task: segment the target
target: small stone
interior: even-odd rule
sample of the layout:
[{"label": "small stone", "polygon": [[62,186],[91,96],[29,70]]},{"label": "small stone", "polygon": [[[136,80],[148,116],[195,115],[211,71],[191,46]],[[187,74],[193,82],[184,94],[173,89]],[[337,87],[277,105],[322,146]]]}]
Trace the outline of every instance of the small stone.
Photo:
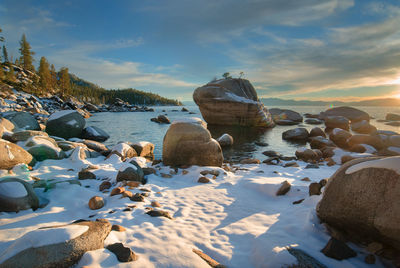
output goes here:
[{"label": "small stone", "polygon": [[332,158],[328,158],[327,162],[327,166],[332,166],[336,164],[336,163]]},{"label": "small stone", "polygon": [[126,184],[126,186],[135,188],[140,186],[140,182],[134,181],[127,181]]},{"label": "small stone", "polygon": [[299,167],[298,163],[293,161],[294,162],[289,162],[284,165],[284,167]]},{"label": "small stone", "polygon": [[121,243],[115,243],[106,247],[107,249],[115,254],[117,258],[120,262],[128,262],[135,261],[139,258],[138,257],[130,248],[126,247]]},{"label": "small stone", "polygon": [[156,169],[152,168],[149,168],[145,167],[147,168],[142,168],[142,169],[144,173],[144,175],[156,174]]},{"label": "small stone", "polygon": [[262,162],[259,159],[249,158],[245,159],[242,159],[240,162],[240,164],[259,164]]},{"label": "small stone", "polygon": [[161,173],[161,177],[164,178],[172,178],[172,175],[164,173]]},{"label": "small stone", "polygon": [[153,160],[152,165],[153,166],[161,163],[163,161],[161,160],[160,160],[156,159],[158,160]]},{"label": "small stone", "polygon": [[185,170],[183,170],[182,173],[182,175],[185,175],[189,173],[189,171]]},{"label": "small stone", "polygon": [[314,182],[309,185],[309,196],[316,195],[320,195],[321,193],[321,189],[322,187],[320,183],[319,183]]},{"label": "small stone", "polygon": [[327,244],[321,251],[325,256],[338,260],[342,260],[354,257],[358,254],[353,250],[345,243],[337,239],[333,238],[331,238]]},{"label": "small stone", "polygon": [[152,217],[165,217],[171,219],[172,219],[172,217],[169,213],[169,212],[161,210],[151,210],[145,213],[149,215]]},{"label": "small stone", "polygon": [[299,204],[303,202],[304,200],[305,199],[302,199],[292,202],[292,204]]},{"label": "small stone", "polygon": [[308,165],[304,168],[307,169],[319,169],[319,165],[315,164],[306,164]]},{"label": "small stone", "polygon": [[93,196],[95,197],[92,197],[89,201],[88,205],[91,210],[96,210],[102,208],[104,205],[104,201],[102,197],[98,196]]},{"label": "small stone", "polygon": [[151,190],[145,188],[141,188],[138,190],[145,192],[151,192]]},{"label": "small stone", "polygon": [[276,193],[277,196],[284,195],[291,189],[291,185],[288,181],[284,181],[284,183],[283,181],[280,187]]},{"label": "small stone", "polygon": [[124,191],[122,194],[123,197],[126,197],[131,198],[133,195],[134,194],[130,191]]},{"label": "small stone", "polygon": [[112,229],[113,231],[122,232],[126,231],[126,230],[123,226],[114,224],[113,226],[112,224]]},{"label": "small stone", "polygon": [[133,210],[133,208],[128,208],[130,207],[123,209],[123,212],[128,212]]},{"label": "small stone", "polygon": [[161,204],[160,203],[156,201],[152,201],[151,204],[152,207],[161,207]]},{"label": "small stone", "polygon": [[308,181],[306,182],[311,181],[310,178],[306,177],[305,177],[300,180],[302,181]]},{"label": "small stone", "polygon": [[112,190],[110,194],[110,196],[118,195],[123,193],[125,190],[123,187],[117,187],[113,189]]},{"label": "small stone", "polygon": [[135,194],[131,197],[130,198],[131,201],[138,202],[144,202],[145,199],[144,196],[138,193]]},{"label": "small stone", "polygon": [[365,259],[365,263],[370,264],[375,264],[376,260],[374,255],[373,254],[369,254],[365,257],[364,261]]},{"label": "small stone", "polygon": [[107,189],[110,189],[112,185],[111,182],[107,181],[103,181],[99,186],[99,191],[103,191]]},{"label": "small stone", "polygon": [[81,170],[78,174],[78,179],[81,180],[92,179],[96,179],[96,177],[91,171],[87,169],[85,169]]},{"label": "small stone", "polygon": [[204,177],[201,177],[198,179],[198,183],[206,183],[210,182],[210,178],[209,180],[208,178],[203,176]]}]

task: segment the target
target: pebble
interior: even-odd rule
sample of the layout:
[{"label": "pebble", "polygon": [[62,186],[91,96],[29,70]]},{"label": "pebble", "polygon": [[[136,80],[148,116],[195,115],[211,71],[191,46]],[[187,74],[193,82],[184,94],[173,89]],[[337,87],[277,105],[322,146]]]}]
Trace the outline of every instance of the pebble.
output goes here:
[{"label": "pebble", "polygon": [[204,177],[201,177],[198,179],[198,183],[206,183],[210,182],[210,178],[209,180],[208,178],[203,176]]},{"label": "pebble", "polygon": [[91,210],[96,210],[102,208],[104,205],[104,201],[102,197],[98,196],[93,196],[95,197],[92,197],[89,201],[88,205]]},{"label": "pebble", "polygon": [[113,189],[112,190],[110,194],[110,196],[118,195],[123,193],[125,190],[125,188],[121,187],[117,187]]}]

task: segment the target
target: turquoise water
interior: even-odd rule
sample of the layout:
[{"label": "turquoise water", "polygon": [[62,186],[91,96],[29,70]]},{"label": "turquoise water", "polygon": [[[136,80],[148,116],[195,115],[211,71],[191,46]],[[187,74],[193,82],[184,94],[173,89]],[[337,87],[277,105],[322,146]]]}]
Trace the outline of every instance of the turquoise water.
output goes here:
[{"label": "turquoise water", "polygon": [[[191,105],[185,107],[196,114],[190,114],[187,112],[181,112],[181,107],[169,106],[153,107],[155,112],[137,112],[115,113],[97,113],[87,120],[87,125],[100,127],[110,134],[111,138],[104,143],[107,145],[112,145],[122,141],[134,142],[143,141],[148,141],[155,144],[155,157],[160,159],[162,155],[162,146],[163,138],[169,126],[165,124],[158,124],[150,121],[151,118],[161,114],[166,114],[171,121],[189,117],[202,117],[197,106]],[[224,153],[225,159],[229,159],[236,160],[242,157],[254,157],[262,160],[267,158],[261,153],[266,150],[275,150],[287,156],[293,156],[296,148],[306,145],[299,143],[293,143],[282,140],[281,136],[284,131],[298,126],[277,126],[271,129],[263,129],[215,126],[208,126],[213,137],[217,138],[224,133],[228,133],[233,136],[235,143],[233,147],[228,149],[224,149]],[[367,112],[374,118],[370,122],[379,129],[396,131],[400,133],[400,127],[387,126],[383,123],[376,122],[377,119],[384,119],[387,112],[400,113],[400,107],[357,107]],[[314,106],[305,106],[273,107],[267,108],[282,108],[294,110],[302,114],[307,113],[318,113],[325,110],[330,107]],[[269,146],[263,147],[255,145],[256,141],[269,143]],[[316,126],[303,123],[304,124],[298,125],[310,129]],[[321,128],[325,125],[319,125]]]}]

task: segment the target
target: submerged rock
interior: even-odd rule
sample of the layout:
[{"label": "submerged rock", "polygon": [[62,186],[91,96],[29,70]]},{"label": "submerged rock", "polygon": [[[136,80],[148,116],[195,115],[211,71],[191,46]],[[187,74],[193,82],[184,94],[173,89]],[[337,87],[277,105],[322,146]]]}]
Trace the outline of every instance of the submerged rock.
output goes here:
[{"label": "submerged rock", "polygon": [[209,83],[196,89],[193,94],[193,98],[196,104],[198,105],[203,117],[208,124],[219,125],[235,125],[242,126],[265,127],[273,127],[274,125],[270,113],[258,99],[256,91],[248,80],[242,79],[220,79]]},{"label": "submerged rock", "polygon": [[169,128],[164,138],[163,145],[163,161],[164,165],[176,166],[189,165],[212,166],[221,166],[223,161],[222,149],[217,141],[212,138],[210,132],[207,130],[205,122],[198,118],[192,118],[186,120],[173,122]]},{"label": "submerged rock", "polygon": [[294,111],[286,109],[272,108],[273,109],[269,109],[269,111],[272,117],[274,122],[278,125],[294,125],[303,122],[303,117],[298,113]]},{"label": "submerged rock", "polygon": [[218,138],[216,139],[220,145],[221,147],[225,147],[232,146],[234,141],[232,136],[228,134],[224,133],[226,134],[224,134]]}]

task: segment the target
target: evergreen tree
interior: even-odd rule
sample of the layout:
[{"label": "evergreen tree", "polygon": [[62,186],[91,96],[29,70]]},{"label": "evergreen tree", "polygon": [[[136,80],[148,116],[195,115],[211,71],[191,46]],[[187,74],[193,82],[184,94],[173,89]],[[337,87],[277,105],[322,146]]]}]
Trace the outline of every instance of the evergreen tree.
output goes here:
[{"label": "evergreen tree", "polygon": [[8,53],[5,45],[4,44],[2,48],[3,56],[3,61],[4,63],[8,63],[9,62]]},{"label": "evergreen tree", "polygon": [[[4,42],[5,38],[2,36],[0,36],[0,42]],[[0,32],[1,34],[2,30],[0,27]]]},{"label": "evergreen tree", "polygon": [[45,57],[41,57],[40,62],[38,74],[39,74],[39,86],[44,90],[48,90],[51,85],[51,76],[49,66],[49,64]]},{"label": "evergreen tree", "polygon": [[68,68],[64,67],[63,66],[60,70],[59,75],[59,84],[62,94],[62,95],[66,95],[70,93],[71,86],[70,79],[68,71]]},{"label": "evergreen tree", "polygon": [[14,74],[14,69],[11,65],[10,63],[9,70],[6,74],[6,80],[13,82],[16,80],[15,73]]},{"label": "evergreen tree", "polygon": [[0,80],[3,80],[5,77],[4,71],[2,66],[0,66]]},{"label": "evergreen tree", "polygon": [[20,63],[24,69],[31,70],[29,71],[34,71],[33,60],[34,62],[33,55],[35,54],[32,50],[31,52],[31,47],[26,38],[25,34],[23,34],[20,43],[20,48],[19,50],[21,55],[20,59]]},{"label": "evergreen tree", "polygon": [[51,64],[50,73],[50,87],[53,89],[55,89],[57,85],[57,74],[54,64]]}]

